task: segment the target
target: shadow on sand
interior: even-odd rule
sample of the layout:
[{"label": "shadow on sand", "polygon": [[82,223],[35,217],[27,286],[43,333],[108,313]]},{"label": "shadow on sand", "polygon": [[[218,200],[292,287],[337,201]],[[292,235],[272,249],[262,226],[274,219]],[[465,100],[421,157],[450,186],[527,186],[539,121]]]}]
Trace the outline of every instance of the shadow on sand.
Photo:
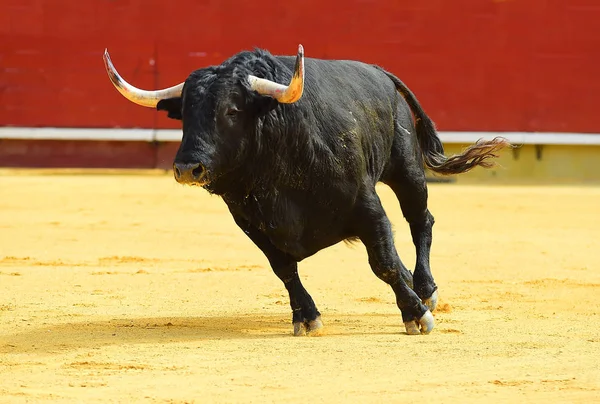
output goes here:
[{"label": "shadow on sand", "polygon": [[[292,338],[292,324],[287,316],[262,314],[253,316],[217,317],[165,317],[123,318],[92,322],[71,322],[40,327],[2,337],[0,341],[0,353],[23,353],[52,354],[77,349],[91,349],[109,345],[117,345],[153,343],[174,343],[190,341],[248,339]],[[328,320],[325,324],[324,336],[344,336],[369,334],[382,335],[400,335],[404,332],[398,317],[378,314],[362,314],[357,316],[337,316]]]}]

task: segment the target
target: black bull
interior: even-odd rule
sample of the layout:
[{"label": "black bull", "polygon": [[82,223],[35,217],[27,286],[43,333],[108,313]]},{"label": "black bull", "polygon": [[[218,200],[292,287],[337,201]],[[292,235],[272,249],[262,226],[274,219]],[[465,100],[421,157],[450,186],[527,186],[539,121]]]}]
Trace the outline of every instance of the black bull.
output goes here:
[{"label": "black bull", "polygon": [[[273,270],[289,292],[295,334],[315,333],[322,327],[320,312],[299,279],[297,263],[323,249],[344,240],[359,239],[365,245],[372,271],[393,289],[408,334],[430,333],[434,326],[433,311],[437,302],[437,289],[429,264],[434,219],[427,207],[428,194],[424,166],[440,174],[459,174],[477,166],[489,167],[496,152],[509,144],[502,138],[479,142],[458,155],[447,158],[433,124],[409,89],[395,76],[376,66],[354,61],[306,59],[306,76],[304,85],[304,58],[301,48],[297,57],[274,56],[263,50],[239,53],[221,64],[193,71],[183,85],[155,92],[145,92],[130,86],[118,76],[106,54],[107,68],[113,82],[126,97],[139,104],[167,111],[170,118],[182,120],[183,136],[174,164],[174,175],[179,183],[198,185],[223,198],[237,224],[267,257]],[[401,262],[395,247],[390,223],[375,189],[378,181],[389,185],[398,198],[404,216],[409,223],[417,258],[413,274]],[[275,83],[288,82],[293,76],[299,86],[282,98],[280,89],[267,91],[254,83],[257,76]]]}]

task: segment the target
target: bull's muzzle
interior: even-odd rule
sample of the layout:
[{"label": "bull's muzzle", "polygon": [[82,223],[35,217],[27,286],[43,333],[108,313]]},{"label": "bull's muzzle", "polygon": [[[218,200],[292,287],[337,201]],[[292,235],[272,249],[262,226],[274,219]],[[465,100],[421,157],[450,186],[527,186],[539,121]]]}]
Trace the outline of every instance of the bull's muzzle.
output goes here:
[{"label": "bull's muzzle", "polygon": [[191,185],[200,186],[204,185],[208,182],[205,168],[202,164],[198,163],[174,163],[173,167],[175,180],[179,183],[187,185]]}]

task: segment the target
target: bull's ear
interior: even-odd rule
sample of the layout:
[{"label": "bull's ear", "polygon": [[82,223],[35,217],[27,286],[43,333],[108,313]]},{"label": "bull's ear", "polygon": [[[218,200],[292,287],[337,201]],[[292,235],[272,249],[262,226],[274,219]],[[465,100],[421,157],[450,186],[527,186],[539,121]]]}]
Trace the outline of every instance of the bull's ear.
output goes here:
[{"label": "bull's ear", "polygon": [[247,87],[247,102],[251,105],[254,112],[261,116],[267,114],[278,106],[279,102],[273,97],[260,94],[253,90]]},{"label": "bull's ear", "polygon": [[159,110],[163,110],[168,112],[168,117],[172,119],[182,120],[182,97],[176,97],[174,98],[163,99],[158,102],[156,109]]}]

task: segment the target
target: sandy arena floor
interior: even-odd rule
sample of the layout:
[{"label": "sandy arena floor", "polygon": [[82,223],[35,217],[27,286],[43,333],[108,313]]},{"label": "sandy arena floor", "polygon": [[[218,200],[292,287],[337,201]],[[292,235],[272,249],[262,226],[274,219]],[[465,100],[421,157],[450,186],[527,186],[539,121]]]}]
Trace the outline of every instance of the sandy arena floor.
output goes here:
[{"label": "sandy arena floor", "polygon": [[[0,402],[281,402],[511,402],[594,402],[600,399],[600,187],[430,185],[430,208],[435,218],[432,266],[440,291],[436,330],[429,336],[406,336],[390,289],[371,273],[363,246],[339,244],[301,263],[301,277],[322,313],[326,329],[324,337],[293,337],[287,294],[258,249],[236,227],[221,200],[201,190],[178,186],[169,175],[49,175],[45,172],[0,171]],[[383,186],[379,192],[396,228],[397,247],[403,260],[412,267],[415,255],[407,225],[391,192]]]}]

